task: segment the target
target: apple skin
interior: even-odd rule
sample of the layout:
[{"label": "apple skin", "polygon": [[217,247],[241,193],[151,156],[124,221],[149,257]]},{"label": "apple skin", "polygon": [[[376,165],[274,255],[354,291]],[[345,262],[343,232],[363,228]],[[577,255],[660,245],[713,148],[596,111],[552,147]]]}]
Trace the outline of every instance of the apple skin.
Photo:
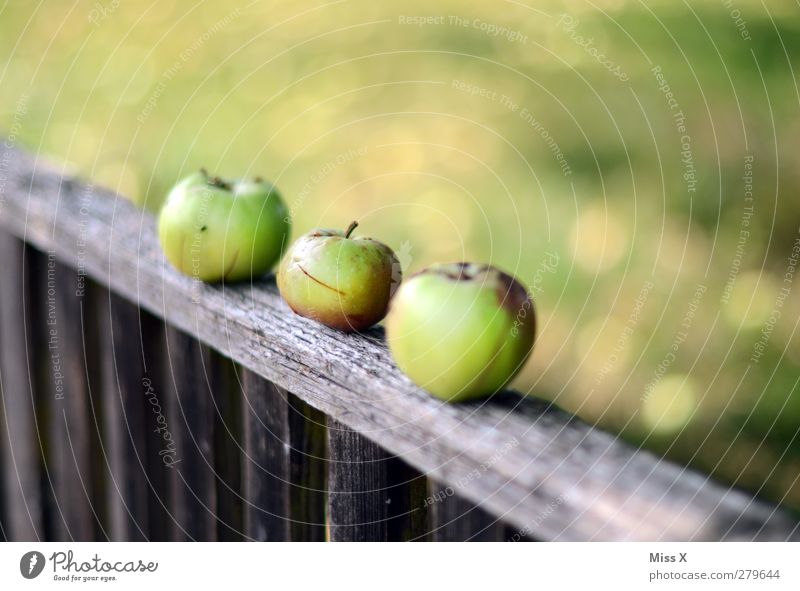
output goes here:
[{"label": "apple skin", "polygon": [[488,396],[502,389],[522,367],[531,353],[535,337],[535,311],[526,289],[516,279],[494,267],[471,263],[450,263],[434,265],[414,275],[405,282],[394,296],[386,322],[386,336],[391,353],[400,369],[416,384],[442,400],[457,402]]},{"label": "apple skin", "polygon": [[183,274],[208,282],[248,280],[263,275],[275,265],[288,240],[291,225],[286,207],[278,191],[269,183],[258,178],[227,181],[209,175],[203,170],[181,180],[170,191],[159,215],[158,232],[164,253],[171,264]]},{"label": "apple skin", "polygon": [[383,319],[386,314],[389,302],[400,282],[402,274],[398,260],[392,250],[381,242],[365,237],[349,237],[356,225],[354,221],[346,232],[324,229],[316,229],[299,238],[290,248],[280,265],[277,280],[280,293],[294,312],[333,328],[347,332],[362,331]]}]

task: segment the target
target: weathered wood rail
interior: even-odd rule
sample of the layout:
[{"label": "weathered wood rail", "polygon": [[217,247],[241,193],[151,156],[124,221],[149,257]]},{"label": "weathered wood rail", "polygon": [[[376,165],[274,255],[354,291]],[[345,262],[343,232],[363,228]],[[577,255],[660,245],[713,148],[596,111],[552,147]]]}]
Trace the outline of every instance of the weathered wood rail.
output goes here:
[{"label": "weathered wood rail", "polygon": [[546,403],[508,392],[482,404],[445,405],[416,389],[394,367],[378,329],[363,335],[343,335],[293,315],[281,300],[271,277],[250,285],[208,286],[175,273],[164,261],[154,231],[154,218],[117,195],[71,178],[18,150],[4,152],[0,191],[0,257],[5,271],[0,286],[0,412],[0,535],[9,540],[520,540],[800,540],[797,522],[786,511],[624,443]]}]

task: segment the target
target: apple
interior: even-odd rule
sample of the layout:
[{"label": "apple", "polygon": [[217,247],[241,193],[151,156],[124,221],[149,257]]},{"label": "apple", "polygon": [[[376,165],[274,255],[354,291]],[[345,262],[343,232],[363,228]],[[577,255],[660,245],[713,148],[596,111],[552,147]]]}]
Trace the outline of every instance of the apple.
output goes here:
[{"label": "apple", "polygon": [[531,353],[535,336],[535,312],[527,291],[515,278],[489,265],[470,263],[435,264],[414,275],[403,284],[393,298],[386,322],[386,335],[390,350],[398,366],[413,382],[443,400],[455,402],[488,396],[502,389],[522,367]]},{"label": "apple", "polygon": [[186,275],[208,282],[246,280],[265,274],[277,262],[289,236],[290,222],[284,202],[273,185],[259,178],[230,181],[209,175],[204,169],[181,180],[171,189],[161,210],[158,221],[158,234],[166,257],[173,266]]},{"label": "apple", "polygon": [[353,222],[346,231],[316,229],[299,238],[290,248],[280,265],[277,280],[280,293],[294,312],[333,328],[348,332],[363,330],[384,319],[390,299],[400,282],[402,274],[398,260],[392,250],[381,242],[365,237],[351,237],[358,222]]}]

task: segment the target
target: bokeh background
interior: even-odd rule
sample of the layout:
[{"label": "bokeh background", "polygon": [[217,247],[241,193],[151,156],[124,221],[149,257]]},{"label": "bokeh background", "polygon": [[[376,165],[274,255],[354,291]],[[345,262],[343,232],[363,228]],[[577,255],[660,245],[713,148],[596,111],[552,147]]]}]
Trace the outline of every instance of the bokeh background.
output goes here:
[{"label": "bokeh background", "polygon": [[515,273],[532,290],[539,315],[536,353],[514,384],[526,393],[545,398],[640,445],[800,509],[800,335],[800,277],[795,275],[800,235],[800,109],[800,5],[788,0],[624,1],[406,1],[189,2],[173,0],[9,1],[0,5],[0,128],[11,130],[19,144],[154,211],[175,179],[201,166],[225,176],[261,175],[275,180],[292,211],[295,237],[315,226],[344,227],[353,219],[397,250],[408,273],[440,260],[485,260]]}]

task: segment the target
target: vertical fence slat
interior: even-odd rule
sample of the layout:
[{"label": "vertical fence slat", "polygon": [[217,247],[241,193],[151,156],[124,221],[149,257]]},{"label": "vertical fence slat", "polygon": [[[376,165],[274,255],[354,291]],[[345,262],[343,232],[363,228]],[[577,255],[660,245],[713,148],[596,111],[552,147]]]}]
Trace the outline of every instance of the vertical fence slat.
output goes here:
[{"label": "vertical fence slat", "polygon": [[431,480],[430,484],[429,499],[433,500],[430,508],[432,537],[433,541],[507,541],[512,534],[502,522],[474,504],[458,496],[452,487]]},{"label": "vertical fence slat", "polygon": [[148,539],[148,483],[145,465],[147,453],[145,426],[143,381],[146,377],[141,349],[143,336],[140,332],[140,316],[138,308],[115,294],[106,292],[105,297],[99,298],[97,310],[100,317],[100,347],[102,352],[103,416],[103,438],[110,478],[107,486],[109,521],[107,532],[111,541],[139,541]]},{"label": "vertical fence slat", "polygon": [[183,540],[216,541],[216,480],[213,469],[214,409],[213,395],[205,378],[205,372],[210,360],[210,351],[190,336],[171,326],[167,326],[167,364],[169,391],[169,422],[176,450],[175,463],[172,469],[171,480],[170,506],[174,521],[173,540]]},{"label": "vertical fence slat", "polygon": [[395,541],[426,540],[428,535],[426,500],[427,494],[427,478],[400,459],[391,455],[376,444],[349,428],[329,418],[328,423],[329,492],[328,519],[331,541]]},{"label": "vertical fence slat", "polygon": [[243,490],[246,498],[245,519],[247,536],[254,540],[277,541],[324,541],[326,534],[325,522],[326,500],[325,484],[327,474],[325,416],[291,394],[250,371],[242,369],[244,390],[243,417],[247,457],[243,469]]},{"label": "vertical fence slat", "polygon": [[[6,487],[10,486],[7,481],[11,474],[12,470],[6,459],[10,457],[10,451],[7,446],[7,438],[5,428],[6,422],[6,418],[4,410],[5,404],[2,393],[2,366],[0,366],[0,542],[4,542],[11,541],[10,537],[9,524],[8,503],[6,497]],[[0,315],[0,336],[3,330],[2,315]],[[0,260],[2,260],[2,251],[0,251]]]},{"label": "vertical fence slat", "polygon": [[214,351],[210,351],[206,377],[211,389],[215,406],[214,415],[214,468],[216,479],[216,501],[217,537],[219,541],[242,541],[244,532],[242,490],[242,461],[243,443],[241,410],[242,400],[242,389],[235,364],[229,359]]},{"label": "vertical fence slat", "polygon": [[147,518],[148,540],[153,541],[170,541],[172,536],[172,517],[170,513],[170,492],[172,472],[169,466],[170,459],[174,454],[174,444],[168,420],[169,389],[165,370],[166,324],[147,313],[140,312],[140,317],[141,339],[144,372],[138,386],[138,404],[143,408],[144,452],[143,465],[146,472],[147,484]]},{"label": "vertical fence slat", "polygon": [[0,254],[6,279],[0,282],[0,322],[3,328],[0,338],[0,375],[4,416],[3,435],[5,439],[4,480],[5,500],[7,508],[5,525],[7,538],[14,541],[35,541],[43,539],[44,533],[41,481],[41,454],[36,432],[34,400],[30,378],[29,343],[26,333],[26,302],[30,301],[30,276],[28,271],[25,248],[22,242],[4,232],[0,232]]},{"label": "vertical fence slat", "polygon": [[53,403],[50,394],[49,379],[53,370],[53,361],[58,361],[58,357],[52,357],[53,353],[58,353],[57,348],[52,350],[47,319],[52,304],[47,283],[47,275],[51,265],[55,264],[54,252],[45,253],[27,244],[25,258],[27,262],[28,282],[28,294],[25,304],[25,319],[28,371],[29,379],[32,387],[34,414],[34,432],[39,454],[39,484],[42,495],[42,525],[45,539],[49,540],[55,537],[57,524],[63,520],[60,509],[56,504],[53,467],[47,464],[47,460],[53,448],[52,425]]},{"label": "vertical fence slat", "polygon": [[394,457],[389,460],[389,506],[388,537],[390,541],[425,541],[429,540],[428,507],[428,478],[398,457]]},{"label": "vertical fence slat", "polygon": [[108,297],[107,290],[88,278],[84,284],[86,301],[83,310],[83,324],[85,332],[83,336],[83,350],[87,365],[87,375],[89,382],[89,390],[88,409],[91,426],[90,430],[91,500],[95,522],[94,538],[101,541],[110,539],[109,485],[110,486],[107,451],[104,442],[104,389],[100,331],[106,326],[102,314],[104,298]]},{"label": "vertical fence slat", "polygon": [[242,406],[246,456],[243,467],[243,488],[245,499],[245,530],[248,538],[259,541],[288,541],[290,537],[290,438],[286,392],[248,370],[242,370],[244,400]]},{"label": "vertical fence slat", "polygon": [[389,496],[388,454],[376,444],[349,428],[329,418],[328,423],[329,490],[328,519],[331,541],[388,541]]},{"label": "vertical fence slat", "polygon": [[47,468],[52,480],[56,510],[52,512],[54,541],[89,541],[94,539],[98,524],[93,503],[92,445],[98,443],[97,428],[91,412],[89,385],[95,366],[95,359],[84,356],[84,343],[94,343],[96,335],[91,329],[92,315],[85,315],[84,301],[87,292],[84,280],[76,272],[52,259],[48,259],[47,272],[41,285],[47,304],[44,351],[48,359],[46,371],[47,385],[45,408],[50,412]]},{"label": "vertical fence slat", "polygon": [[287,394],[290,441],[290,489],[291,537],[292,541],[326,541],[327,481],[328,473],[326,416],[292,394]]},{"label": "vertical fence slat", "polygon": [[[6,500],[6,480],[11,473],[11,468],[6,463],[6,459],[10,454],[6,447],[5,426],[5,416],[3,408],[2,400],[0,400],[0,542],[6,542],[11,541],[10,536],[9,523],[8,504]],[[2,331],[2,324],[0,324],[0,331]],[[3,390],[0,386],[0,392]],[[0,373],[0,381],[2,377]]]}]

